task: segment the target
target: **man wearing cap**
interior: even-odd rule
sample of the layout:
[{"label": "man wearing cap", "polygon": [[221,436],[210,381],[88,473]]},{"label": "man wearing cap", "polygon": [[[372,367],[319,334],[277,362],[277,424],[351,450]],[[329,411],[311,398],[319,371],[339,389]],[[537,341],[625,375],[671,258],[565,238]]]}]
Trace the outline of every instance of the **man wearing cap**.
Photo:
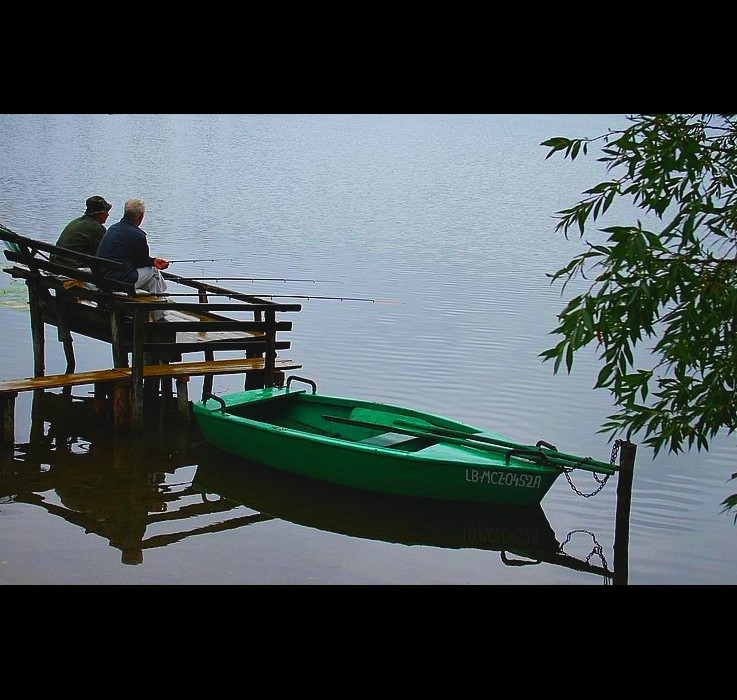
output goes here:
[{"label": "man wearing cap", "polygon": [[[56,243],[57,246],[89,255],[95,256],[100,242],[106,231],[104,224],[107,221],[112,204],[108,203],[102,196],[91,196],[86,201],[86,209],[84,214],[68,223],[61,233]],[[53,253],[49,258],[51,262],[73,267],[77,267],[79,263],[73,259],[67,258]]]}]

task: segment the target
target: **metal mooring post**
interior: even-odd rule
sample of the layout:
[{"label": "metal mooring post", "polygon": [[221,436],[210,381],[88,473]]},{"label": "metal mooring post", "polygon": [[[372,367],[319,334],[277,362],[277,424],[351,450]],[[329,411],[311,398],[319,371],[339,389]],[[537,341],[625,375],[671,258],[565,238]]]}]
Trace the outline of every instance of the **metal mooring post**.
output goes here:
[{"label": "metal mooring post", "polygon": [[637,446],[629,441],[621,441],[620,446],[620,455],[618,477],[613,568],[614,572],[613,581],[614,585],[628,585],[628,561],[629,527],[631,500],[634,468]]}]

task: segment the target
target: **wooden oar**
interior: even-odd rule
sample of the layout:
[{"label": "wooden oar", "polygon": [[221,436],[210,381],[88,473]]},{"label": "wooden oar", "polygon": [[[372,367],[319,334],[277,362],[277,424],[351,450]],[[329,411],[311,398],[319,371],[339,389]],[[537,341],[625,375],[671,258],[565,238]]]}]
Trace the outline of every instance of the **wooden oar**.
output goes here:
[{"label": "wooden oar", "polygon": [[468,433],[430,424],[426,425],[400,419],[396,419],[393,424],[409,427],[414,427],[440,434],[504,447],[512,449],[520,449],[538,451],[556,459],[575,462],[575,466],[582,461],[591,466],[596,466],[606,474],[611,470],[616,470],[616,466],[590,457],[585,458],[575,455],[561,452],[557,450],[538,446],[525,445],[478,434]]},{"label": "wooden oar", "polygon": [[[553,453],[543,452],[539,449],[520,445],[516,445],[512,448],[472,441],[465,438],[459,438],[447,435],[441,435],[415,428],[413,429],[341,417],[322,414],[324,420],[375,429],[379,429],[385,432],[395,432],[463,446],[485,451],[505,454],[513,449],[524,449],[537,455],[543,460],[553,465],[569,469],[576,468],[596,473],[603,473],[612,476],[615,472],[614,466],[601,463],[597,465],[579,461],[573,465],[570,459],[559,458]],[[519,455],[524,458],[531,458],[531,454]]]},{"label": "wooden oar", "polygon": [[509,455],[513,450],[520,454],[524,452],[531,453],[535,455],[542,453],[553,457],[557,460],[565,462],[570,466],[576,466],[582,462],[597,466],[606,472],[617,467],[591,458],[559,452],[553,445],[540,441],[534,446],[514,442],[485,435],[478,429],[474,432],[463,431],[438,425],[425,418],[415,416],[399,418],[396,414],[374,409],[355,408],[350,415],[352,420],[363,420],[383,424],[389,429],[396,425],[435,433],[452,437],[481,442],[506,448],[505,453]]}]

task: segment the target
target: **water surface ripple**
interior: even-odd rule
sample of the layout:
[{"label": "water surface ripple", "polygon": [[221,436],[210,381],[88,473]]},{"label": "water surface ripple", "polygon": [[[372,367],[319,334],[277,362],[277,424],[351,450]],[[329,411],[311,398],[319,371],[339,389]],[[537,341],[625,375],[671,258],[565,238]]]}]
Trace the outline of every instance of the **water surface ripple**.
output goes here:
[{"label": "water surface ripple", "polygon": [[[149,205],[144,225],[154,253],[171,258],[220,258],[218,263],[176,264],[171,270],[183,276],[234,276],[308,281],[253,280],[223,285],[302,304],[284,356],[296,359],[324,393],[409,405],[494,430],[523,443],[543,439],[565,450],[609,461],[612,446],[597,430],[613,408],[607,394],[593,389],[597,373],[596,348],[580,353],[572,373],[555,375],[538,355],[556,341],[551,332],[567,298],[586,289],[576,282],[563,296],[547,277],[581,250],[582,241],[555,234],[553,215],[606,176],[595,159],[548,160],[540,142],[555,135],[592,136],[626,125],[624,115],[392,115],[0,114],[0,222],[16,231],[51,242],[93,193],[114,202],[110,223],[121,217],[124,199],[137,195]],[[236,464],[200,445],[192,454],[187,436],[168,434],[156,445],[96,433],[76,417],[77,405],[62,408],[67,423],[32,422],[33,397],[22,393],[16,404],[16,451],[0,473],[0,583],[425,584],[603,585],[612,579],[568,564],[573,558],[613,569],[617,478],[612,478],[596,496],[582,498],[600,485],[586,472],[560,478],[530,521],[497,515],[490,521],[439,506],[432,511],[318,489]],[[737,584],[734,518],[719,505],[735,489],[734,439],[718,436],[710,452],[654,456],[640,445],[630,511],[629,584]],[[0,299],[1,378],[29,376],[33,371],[28,313]],[[78,372],[110,366],[109,348],[87,338],[74,337]],[[64,372],[64,358],[53,329],[47,328],[47,373]],[[219,393],[242,389],[242,377],[219,377],[214,386]],[[634,219],[627,205],[617,204],[604,223]],[[192,378],[190,396],[196,400],[203,382]],[[89,397],[89,386],[74,392]]]}]

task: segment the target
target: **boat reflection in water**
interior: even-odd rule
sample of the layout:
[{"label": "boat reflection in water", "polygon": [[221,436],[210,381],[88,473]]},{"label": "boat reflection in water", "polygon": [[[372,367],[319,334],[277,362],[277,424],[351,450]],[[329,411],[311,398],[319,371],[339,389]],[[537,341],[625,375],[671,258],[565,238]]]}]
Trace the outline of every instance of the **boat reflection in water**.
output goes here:
[{"label": "boat reflection in water", "polygon": [[213,448],[207,459],[199,463],[192,485],[210,500],[215,495],[294,524],[354,537],[398,544],[427,546],[451,549],[476,549],[500,552],[502,561],[509,566],[525,566],[546,562],[585,572],[601,575],[607,583],[613,576],[597,545],[592,553],[599,555],[602,565],[570,556],[563,551],[564,543],[559,542],[541,506],[505,506],[426,499],[357,490],[280,471],[230,455]]},{"label": "boat reflection in water", "polygon": [[582,560],[563,551],[572,533],[559,542],[541,506],[505,506],[432,500],[361,491],[285,473],[225,453],[204,442],[196,427],[147,431],[145,435],[123,435],[95,426],[89,401],[47,392],[35,397],[30,440],[2,456],[0,467],[0,503],[29,503],[104,539],[120,551],[123,565],[142,564],[145,550],[175,545],[192,536],[232,530],[274,519],[359,538],[395,543],[454,549],[469,548],[497,552],[508,566],[528,566],[544,562],[602,576],[606,584],[614,577],[592,533],[594,551]]}]

